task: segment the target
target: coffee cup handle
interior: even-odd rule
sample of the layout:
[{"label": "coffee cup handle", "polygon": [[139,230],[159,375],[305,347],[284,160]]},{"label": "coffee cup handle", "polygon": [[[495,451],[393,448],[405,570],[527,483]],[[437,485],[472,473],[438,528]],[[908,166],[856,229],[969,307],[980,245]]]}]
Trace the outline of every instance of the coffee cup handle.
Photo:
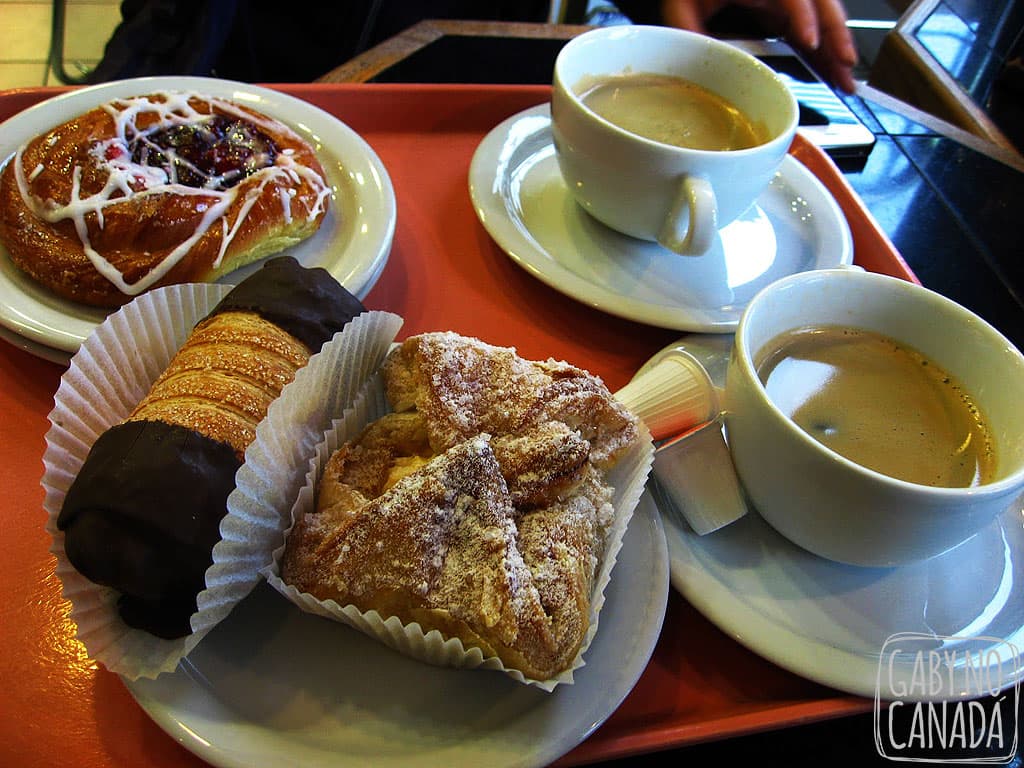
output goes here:
[{"label": "coffee cup handle", "polygon": [[[702,255],[710,249],[717,231],[717,204],[714,192],[708,179],[700,176],[686,175],[681,178],[676,197],[657,239],[659,244],[681,255]],[[684,223],[687,223],[685,231],[681,231]]]}]

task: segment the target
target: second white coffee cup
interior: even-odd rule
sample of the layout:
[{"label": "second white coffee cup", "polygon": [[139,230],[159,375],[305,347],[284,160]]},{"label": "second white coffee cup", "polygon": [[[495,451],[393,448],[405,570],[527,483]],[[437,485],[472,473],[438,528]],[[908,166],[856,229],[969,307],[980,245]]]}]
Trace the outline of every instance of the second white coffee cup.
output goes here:
[{"label": "second white coffee cup", "polygon": [[[701,255],[713,245],[717,232],[752,205],[769,184],[791,144],[798,122],[798,104],[789,89],[774,71],[736,46],[702,35],[665,27],[636,25],[601,28],[580,35],[569,42],[556,59],[552,97],[552,131],[560,170],[572,195],[587,212],[611,228],[634,237],[657,242],[682,255]],[[583,102],[583,94],[598,78],[634,74],[668,75],[685,79],[731,103],[759,132],[764,141],[746,149],[696,149],[645,138],[597,114]]]},{"label": "second white coffee cup", "polygon": [[[754,507],[778,532],[803,548],[828,559],[859,566],[891,567],[922,561],[957,547],[1018,502],[1024,490],[1024,410],[1019,405],[1024,388],[1024,355],[994,327],[961,305],[919,285],[885,275],[849,269],[805,271],[782,279],[763,289],[747,306],[738,327],[726,378],[727,428],[735,467]],[[818,397],[819,387],[833,379],[838,369],[800,353],[799,375],[787,377],[773,396],[762,379],[765,356],[787,335],[810,329],[875,333],[923,356],[917,365],[944,371],[952,403],[960,401],[957,392],[970,394],[970,407],[983,415],[995,452],[990,474],[969,485],[927,484],[897,477],[895,467],[910,467],[913,442],[899,437],[901,420],[923,426],[925,413],[957,435],[956,405],[937,408],[916,378],[884,358],[865,357],[853,362],[865,381],[882,379],[888,392],[900,392],[914,405],[902,414],[893,409],[894,397],[878,392],[858,399],[846,392],[841,400]],[[941,454],[948,463],[970,455],[979,435],[967,432],[956,449],[939,440],[919,443],[927,461]],[[839,453],[819,438],[834,431],[849,434],[866,447],[875,469]],[[816,400],[827,414],[812,428],[798,426],[792,405]],[[885,371],[900,371],[898,384],[879,375]]]}]

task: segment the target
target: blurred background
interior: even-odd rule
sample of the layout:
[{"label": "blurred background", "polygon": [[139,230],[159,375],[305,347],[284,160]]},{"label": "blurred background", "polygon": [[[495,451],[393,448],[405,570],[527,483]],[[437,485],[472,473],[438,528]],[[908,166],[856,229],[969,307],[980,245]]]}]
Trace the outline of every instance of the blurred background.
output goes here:
[{"label": "blurred background", "polygon": [[[59,74],[60,67],[70,78],[81,78],[99,62],[106,43],[120,19],[120,4],[118,0],[0,0],[0,89],[62,84]],[[847,0],[847,6],[861,53],[862,67],[867,67],[875,58],[885,32],[892,28],[903,9],[884,0]],[[63,15],[64,41],[62,49],[57,51],[57,67],[49,67],[52,34],[55,20],[59,22]]]},{"label": "blurred background", "polygon": [[[1023,0],[845,0],[850,22],[861,58],[854,76],[914,107],[976,135],[1017,151],[1023,146],[1024,72],[1021,61],[1024,6]],[[102,58],[105,46],[122,16],[119,0],[0,0],[0,89],[81,82]],[[589,0],[591,7],[606,0]]]}]

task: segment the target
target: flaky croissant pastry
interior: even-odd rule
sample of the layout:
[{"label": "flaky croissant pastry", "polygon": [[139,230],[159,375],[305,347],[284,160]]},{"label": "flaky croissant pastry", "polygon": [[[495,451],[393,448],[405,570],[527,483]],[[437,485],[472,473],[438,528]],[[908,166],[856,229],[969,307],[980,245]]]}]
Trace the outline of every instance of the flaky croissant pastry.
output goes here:
[{"label": "flaky croissant pastry", "polygon": [[165,638],[186,636],[220,532],[219,527],[243,457],[270,405],[316,351],[364,308],[325,269],[306,269],[291,257],[278,257],[238,285],[196,327],[145,396],[125,420],[100,434],[67,492],[57,520],[69,561],[87,579],[119,591],[118,610],[126,624]]},{"label": "flaky croissant pastry", "polygon": [[19,148],[0,174],[0,240],[18,268],[62,297],[94,306],[117,307],[149,288],[176,283],[209,281],[307,238],[317,230],[326,214],[330,191],[313,148],[295,132],[275,119],[227,100],[197,93],[164,91],[109,102],[65,122]]},{"label": "flaky croissant pastry", "polygon": [[414,336],[391,353],[384,365],[385,388],[394,411],[373,423],[332,455],[320,481],[315,512],[298,519],[289,535],[280,568],[283,582],[315,597],[420,624],[425,632],[436,629],[536,680],[548,680],[572,664],[587,632],[594,578],[605,552],[606,534],[614,513],[606,473],[638,439],[638,424],[596,377],[565,363],[525,361],[510,350],[450,333]]}]

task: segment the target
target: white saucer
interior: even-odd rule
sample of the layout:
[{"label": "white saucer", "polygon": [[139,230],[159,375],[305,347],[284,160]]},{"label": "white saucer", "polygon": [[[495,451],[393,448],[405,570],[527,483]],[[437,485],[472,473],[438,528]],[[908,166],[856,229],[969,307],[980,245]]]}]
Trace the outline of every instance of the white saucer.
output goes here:
[{"label": "white saucer", "polygon": [[[323,266],[360,299],[369,293],[387,262],[396,224],[396,204],[390,177],[376,153],[361,137],[332,115],[304,101],[275,90],[229,81],[198,77],[148,77],[113,82],[67,92],[14,115],[0,126],[0,166],[14,153],[20,145],[53,126],[113,98],[165,90],[191,90],[240,101],[289,125],[314,146],[333,192],[331,206],[317,234],[285,251],[307,266]],[[0,245],[0,323],[8,340],[12,333],[27,340],[16,345],[46,359],[58,359],[74,352],[108,312],[67,301],[44,289],[16,268]],[[229,273],[220,282],[234,285],[259,268],[262,262]]]},{"label": "white saucer", "polygon": [[770,187],[744,215],[721,230],[711,252],[699,257],[679,257],[656,244],[630,238],[606,227],[585,213],[571,197],[560,174],[551,139],[549,105],[541,105],[512,116],[492,130],[479,145],[472,160],[469,177],[470,194],[480,221],[501,248],[518,264],[545,283],[586,304],[618,316],[656,326],[681,330],[711,332],[733,332],[745,305],[759,289],[780,278],[796,272],[852,263],[853,249],[849,227],[837,203],[820,181],[792,156],[787,156]]},{"label": "white saucer", "polygon": [[[1005,665],[991,677],[1004,687],[1020,683],[1024,670],[1024,516],[1018,504],[960,547],[924,563],[891,569],[860,568],[835,563],[806,552],[778,534],[755,512],[707,536],[697,536],[677,511],[653,488],[666,528],[673,586],[715,625],[754,652],[795,674],[852,694],[873,698],[879,683],[880,661],[888,639],[900,633],[935,638],[902,645],[908,652],[885,660],[882,695],[893,687],[910,692],[903,700],[927,700],[933,697],[920,686],[914,655],[923,645],[948,653],[992,654]],[[703,361],[717,384],[722,385],[729,346],[727,337],[698,334],[682,338],[665,349],[681,347]],[[944,686],[933,698],[947,698],[951,692]],[[988,691],[970,690],[968,697]]]},{"label": "white saucer", "polygon": [[347,626],[299,611],[266,584],[259,585],[173,672],[150,680],[124,681],[130,692],[161,728],[188,749],[215,766],[292,765],[323,767],[432,765],[471,768],[546,766],[584,740],[618,707],[644,671],[660,635],[669,588],[668,555],[659,514],[649,495],[644,493],[631,520],[602,607],[600,627],[573,682],[548,693],[493,672],[436,668],[402,656]]},{"label": "white saucer", "polygon": [[[1002,687],[1020,683],[1024,648],[1024,536],[1020,511],[1009,512],[959,548],[924,564],[892,569],[866,569],[832,563],[800,549],[777,533],[754,513],[710,535],[698,537],[679,516],[663,513],[670,554],[673,586],[713,623],[752,651],[789,671],[833,688],[873,699],[880,674],[890,675],[890,669],[879,665],[888,639],[902,633],[936,636],[932,648],[962,657],[967,650],[973,655],[995,651],[1004,665],[999,680]],[[907,700],[926,700],[932,697],[915,686],[915,659],[910,653],[901,656],[882,690],[915,691]],[[985,690],[968,690],[965,699],[982,694]],[[944,686],[937,699],[947,698],[951,692]],[[974,638],[984,637],[980,648]]]}]

